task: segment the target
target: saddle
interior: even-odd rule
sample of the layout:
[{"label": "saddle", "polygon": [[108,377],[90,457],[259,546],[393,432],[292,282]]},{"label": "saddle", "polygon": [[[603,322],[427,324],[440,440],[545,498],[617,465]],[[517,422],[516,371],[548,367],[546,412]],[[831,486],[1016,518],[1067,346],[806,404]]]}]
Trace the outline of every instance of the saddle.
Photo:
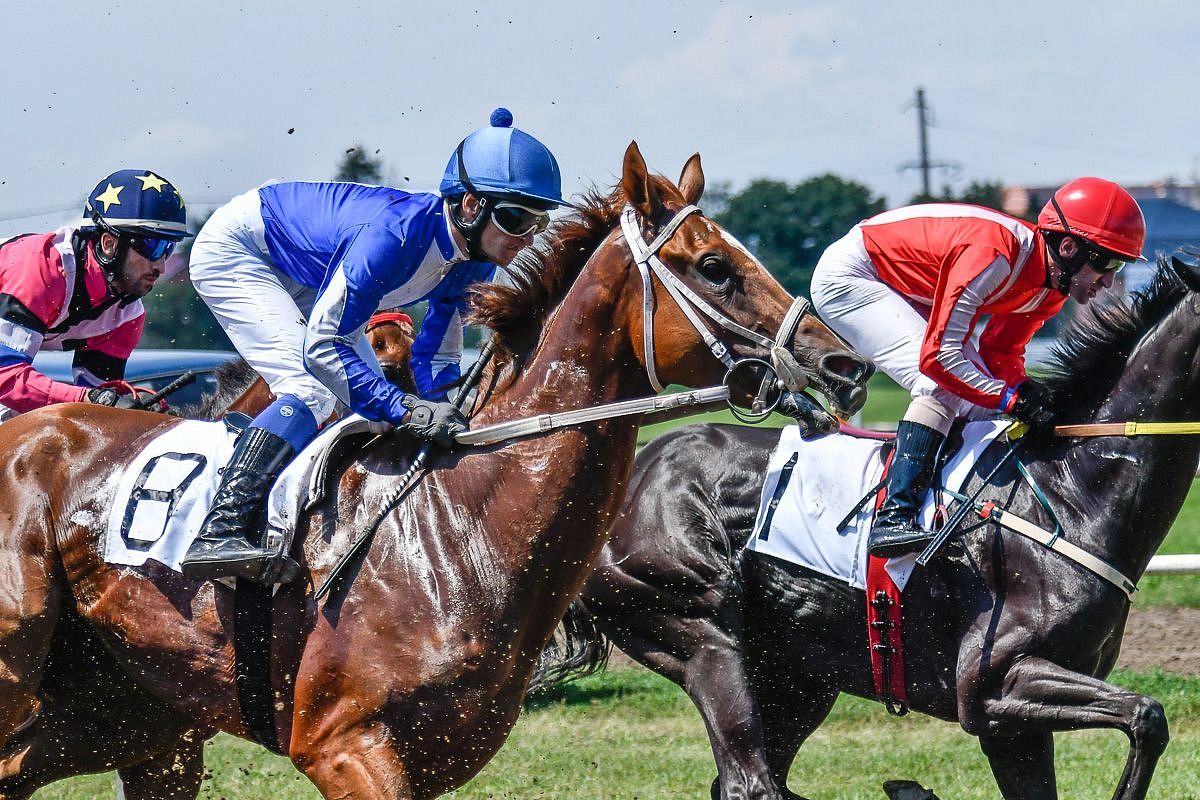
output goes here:
[{"label": "saddle", "polygon": [[[906,711],[901,627],[902,619],[901,595],[916,565],[916,554],[886,559],[868,558],[866,544],[875,511],[882,502],[894,435],[848,428],[840,435],[805,443],[790,427],[784,430],[769,460],[754,531],[746,549],[775,557],[843,581],[866,592],[868,632],[877,693],[897,714]],[[921,515],[922,524],[933,525],[945,520],[944,506],[966,480],[976,459],[1008,425],[1003,421],[955,424],[938,457],[931,497]]]},{"label": "saddle", "polygon": [[[104,550],[105,562],[137,567],[153,558],[176,571],[211,504],[222,466],[229,461],[236,439],[247,419],[242,415],[232,415],[224,422],[182,421],[151,441],[132,460],[119,479],[111,507]],[[379,432],[379,425],[358,417],[350,417],[328,427],[286,467],[269,494],[266,512],[267,546],[289,553],[299,516],[323,497],[328,486],[346,465],[345,455]]]}]

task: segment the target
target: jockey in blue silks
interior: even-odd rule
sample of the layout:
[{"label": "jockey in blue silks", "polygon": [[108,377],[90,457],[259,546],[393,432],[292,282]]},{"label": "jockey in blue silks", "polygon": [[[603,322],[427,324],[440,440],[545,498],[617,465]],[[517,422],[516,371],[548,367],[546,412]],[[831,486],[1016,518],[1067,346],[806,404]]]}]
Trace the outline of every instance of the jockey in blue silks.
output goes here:
[{"label": "jockey in blue silks", "polygon": [[[277,475],[340,404],[368,419],[390,422],[423,440],[448,445],[468,422],[446,398],[446,388],[459,377],[467,293],[472,284],[493,279],[497,265],[506,266],[549,222],[549,210],[562,204],[560,171],[552,153],[535,138],[513,126],[510,112],[497,108],[490,125],[467,136],[450,157],[437,195],[343,182],[272,182],[236,198],[213,214],[196,239],[190,262],[191,280],[239,352],[263,376],[278,399],[256,417],[239,439],[202,529],[182,563],[183,574],[196,578],[241,577],[259,581],[290,580],[299,575],[295,562],[262,546],[264,498]],[[420,396],[409,394],[384,380],[363,331],[375,310],[427,300],[429,309],[412,348],[412,364]]]}]

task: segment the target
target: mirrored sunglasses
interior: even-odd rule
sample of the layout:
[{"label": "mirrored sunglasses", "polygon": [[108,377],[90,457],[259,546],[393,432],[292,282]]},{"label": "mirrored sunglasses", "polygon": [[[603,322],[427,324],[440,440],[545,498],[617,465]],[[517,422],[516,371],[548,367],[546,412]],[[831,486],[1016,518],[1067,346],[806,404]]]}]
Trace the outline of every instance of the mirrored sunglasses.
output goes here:
[{"label": "mirrored sunglasses", "polygon": [[177,242],[171,239],[164,239],[148,237],[134,236],[129,238],[129,246],[136,252],[151,261],[157,261],[166,258],[172,253]]},{"label": "mirrored sunglasses", "polygon": [[509,202],[497,202],[492,209],[492,218],[497,227],[503,232],[514,237],[521,237],[542,232],[548,227],[550,220],[550,215],[548,211],[528,207]]},{"label": "mirrored sunglasses", "polygon": [[1100,251],[1096,250],[1092,250],[1088,256],[1088,266],[1096,272],[1101,274],[1110,273],[1116,274],[1120,272],[1129,262],[1124,258]]}]

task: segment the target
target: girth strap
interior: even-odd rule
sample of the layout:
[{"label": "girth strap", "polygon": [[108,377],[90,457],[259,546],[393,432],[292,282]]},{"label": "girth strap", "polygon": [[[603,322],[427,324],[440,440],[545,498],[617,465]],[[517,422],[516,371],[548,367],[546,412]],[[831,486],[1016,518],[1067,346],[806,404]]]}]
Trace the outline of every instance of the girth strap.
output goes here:
[{"label": "girth strap", "polygon": [[[1058,532],[1050,532],[1015,514],[1000,508],[994,501],[975,501],[973,505],[976,514],[981,520],[990,521],[1039,543],[1071,560],[1120,589],[1132,603],[1137,590],[1136,583],[1106,562],[1061,537]],[[965,502],[966,497],[958,493],[946,491]]]},{"label": "girth strap", "polygon": [[277,754],[282,754],[275,723],[275,706],[271,678],[271,660],[273,587],[238,578],[236,582],[234,605],[234,642],[236,691],[242,719],[255,741]]}]

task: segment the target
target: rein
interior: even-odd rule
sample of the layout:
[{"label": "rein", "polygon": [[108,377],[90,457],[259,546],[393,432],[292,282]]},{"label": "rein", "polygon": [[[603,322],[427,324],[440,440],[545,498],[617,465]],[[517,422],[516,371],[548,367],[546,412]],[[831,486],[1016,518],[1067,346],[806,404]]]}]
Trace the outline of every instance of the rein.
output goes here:
[{"label": "rein", "polygon": [[533,435],[588,422],[672,409],[700,406],[729,399],[730,393],[728,386],[722,385],[666,395],[659,395],[622,401],[557,413],[550,413],[492,424],[460,433],[455,438],[459,444],[481,446]]},{"label": "rein", "polygon": [[1191,435],[1200,434],[1200,422],[1147,422],[1127,421],[1125,422],[1059,425],[1054,428],[1055,435],[1062,437],[1076,437],[1081,438],[1111,436],[1133,437],[1140,435]]},{"label": "rein", "polygon": [[810,312],[810,304],[802,297],[796,297],[784,318],[775,339],[769,339],[735,322],[714,308],[673,274],[659,258],[658,253],[690,215],[701,212],[695,205],[686,205],[666,224],[651,243],[647,244],[642,236],[635,210],[627,204],[621,213],[621,229],[643,280],[643,335],[646,373],[654,390],[660,393],[665,390],[656,373],[654,347],[654,301],[651,273],[656,276],[703,339],[714,356],[731,372],[737,365],[726,344],[711,333],[700,317],[700,312],[723,328],[767,349],[771,354],[771,367],[791,391],[801,391],[807,387],[807,380],[784,345],[791,338],[804,315]]}]

